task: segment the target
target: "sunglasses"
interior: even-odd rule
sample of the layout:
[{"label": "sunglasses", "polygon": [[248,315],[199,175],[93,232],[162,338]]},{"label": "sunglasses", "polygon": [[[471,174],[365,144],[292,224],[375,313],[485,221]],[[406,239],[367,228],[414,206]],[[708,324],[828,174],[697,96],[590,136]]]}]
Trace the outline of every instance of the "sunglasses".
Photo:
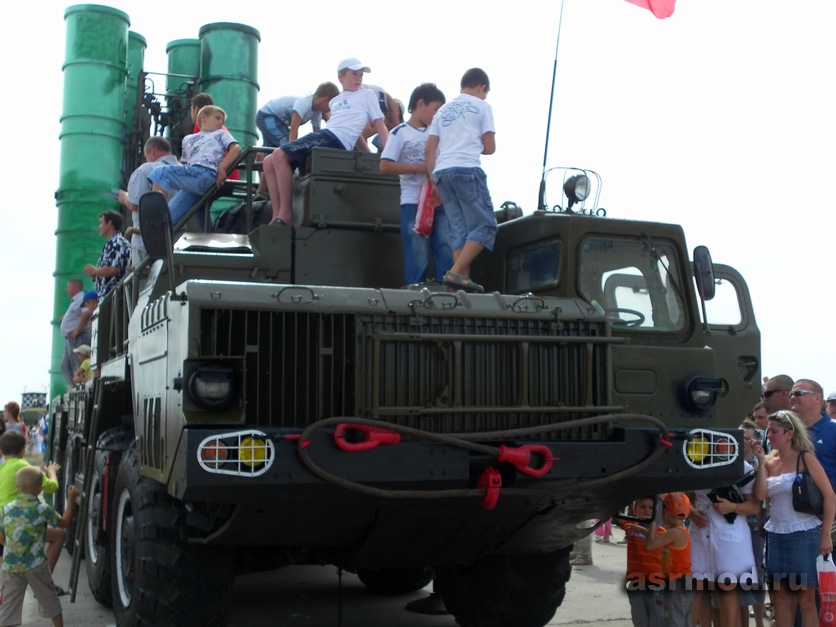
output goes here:
[{"label": "sunglasses", "polygon": [[798,398],[807,395],[813,394],[817,394],[817,393],[813,391],[803,390],[796,390],[789,393],[790,397]]},{"label": "sunglasses", "polygon": [[780,389],[776,389],[772,390],[764,390],[762,393],[761,397],[764,398],[768,399],[769,398],[774,394],[783,391]]}]

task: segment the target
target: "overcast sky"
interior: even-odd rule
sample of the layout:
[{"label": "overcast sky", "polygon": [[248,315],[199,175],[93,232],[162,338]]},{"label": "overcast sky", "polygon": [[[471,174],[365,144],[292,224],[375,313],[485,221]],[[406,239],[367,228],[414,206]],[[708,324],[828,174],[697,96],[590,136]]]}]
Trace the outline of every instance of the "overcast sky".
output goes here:
[{"label": "overcast sky", "polygon": [[[818,379],[827,391],[836,389],[836,371],[831,366],[833,309],[836,303],[831,236],[836,139],[833,64],[836,59],[836,4],[829,0],[678,0],[674,15],[664,21],[623,0],[565,0],[548,166],[569,165],[595,169],[603,179],[601,203],[613,217],[681,223],[690,247],[707,244],[715,260],[735,267],[748,279],[762,336],[763,372]],[[296,15],[274,3],[126,1],[111,3],[131,16],[131,29],[147,38],[146,71],[166,71],[165,46],[174,39],[196,38],[202,24],[237,21],[257,28],[263,36],[259,51],[260,104],[273,97],[308,93],[322,80],[334,80],[337,61],[354,55],[373,68],[368,78],[405,102],[416,84],[433,81],[452,98],[464,69],[482,66],[491,77],[498,152],[482,160],[494,202],[516,201],[527,213],[535,209],[542,165],[560,2],[524,1],[486,5],[432,1],[377,4],[346,12],[355,5],[325,0],[303,7]],[[63,14],[69,3],[41,2],[29,20],[4,20],[0,48],[8,70],[2,113],[5,205],[0,217],[3,241],[0,268],[5,303],[0,340],[6,353],[0,381],[0,400],[18,400],[23,391],[46,391],[49,377],[57,189],[65,29]],[[254,5],[276,8],[247,14],[236,8]]]}]

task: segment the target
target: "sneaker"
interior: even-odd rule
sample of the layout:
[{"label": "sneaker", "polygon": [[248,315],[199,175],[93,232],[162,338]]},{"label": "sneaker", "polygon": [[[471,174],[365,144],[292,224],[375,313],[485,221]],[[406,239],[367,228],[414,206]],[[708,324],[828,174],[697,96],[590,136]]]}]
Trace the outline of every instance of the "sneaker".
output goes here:
[{"label": "sneaker", "polygon": [[410,612],[428,615],[449,615],[450,613],[447,609],[440,594],[434,592],[424,598],[411,601],[405,605],[404,609]]},{"label": "sneaker", "polygon": [[626,544],[628,543],[628,539],[629,538],[625,537],[616,542],[616,544],[622,544],[620,545]]},{"label": "sneaker", "polygon": [[593,565],[592,559],[579,555],[569,561],[570,565],[575,566],[588,566]]}]

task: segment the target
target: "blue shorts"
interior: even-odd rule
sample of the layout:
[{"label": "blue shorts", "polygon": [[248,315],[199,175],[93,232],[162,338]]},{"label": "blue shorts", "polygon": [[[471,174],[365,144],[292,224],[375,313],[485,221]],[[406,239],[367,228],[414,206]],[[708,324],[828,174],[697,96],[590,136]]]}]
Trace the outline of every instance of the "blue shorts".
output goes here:
[{"label": "blue shorts", "polygon": [[780,534],[771,532],[767,532],[766,567],[766,573],[767,581],[771,584],[780,582],[792,586],[815,587],[817,583],[816,559],[819,554],[819,541],[821,529],[817,528],[785,534]]},{"label": "blue shorts", "polygon": [[321,147],[341,149],[345,149],[341,141],[330,131],[324,129],[309,134],[290,142],[281,145],[279,148],[287,154],[291,165],[291,169],[296,168],[303,169],[308,156],[314,147]]},{"label": "blue shorts", "polygon": [[278,120],[275,116],[259,111],[256,118],[256,125],[262,135],[263,145],[267,147],[278,147],[288,142],[289,136],[289,129],[283,125],[278,124]]},{"label": "blue shorts", "polygon": [[456,251],[462,249],[466,240],[478,243],[491,251],[496,237],[497,223],[484,172],[481,168],[448,168],[436,172],[433,176],[444,204],[450,226],[452,250]]}]

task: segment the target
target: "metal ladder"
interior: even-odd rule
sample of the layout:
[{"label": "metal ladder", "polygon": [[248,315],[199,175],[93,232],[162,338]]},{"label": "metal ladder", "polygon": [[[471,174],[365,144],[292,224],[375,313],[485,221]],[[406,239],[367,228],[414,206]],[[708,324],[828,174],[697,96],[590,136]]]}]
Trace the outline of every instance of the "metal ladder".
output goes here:
[{"label": "metal ladder", "polygon": [[84,448],[86,452],[84,467],[84,477],[82,490],[76,502],[78,509],[77,519],[73,543],[73,551],[69,585],[70,602],[75,603],[81,558],[84,550],[84,537],[89,510],[88,503],[89,492],[95,467],[96,440],[95,436],[97,432],[100,409],[103,391],[103,382],[99,379],[94,382],[95,387],[94,404],[90,423],[87,430],[87,442]]}]

